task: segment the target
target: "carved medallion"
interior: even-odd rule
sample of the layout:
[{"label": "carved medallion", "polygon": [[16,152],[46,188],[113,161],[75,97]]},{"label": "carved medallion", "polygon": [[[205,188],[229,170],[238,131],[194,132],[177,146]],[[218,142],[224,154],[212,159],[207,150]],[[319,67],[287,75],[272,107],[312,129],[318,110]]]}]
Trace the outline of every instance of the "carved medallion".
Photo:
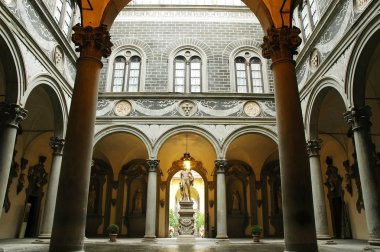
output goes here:
[{"label": "carved medallion", "polygon": [[129,115],[132,109],[132,108],[131,104],[127,101],[121,101],[117,103],[114,108],[114,111],[117,116],[125,116]]},{"label": "carved medallion", "polygon": [[320,63],[320,59],[318,50],[314,49],[311,54],[310,57],[310,65],[312,70],[315,71],[318,67]]},{"label": "carved medallion", "polygon": [[356,8],[361,11],[362,10],[367,6],[370,1],[371,0],[356,0]]},{"label": "carved medallion", "polygon": [[197,109],[197,108],[194,102],[190,101],[184,101],[180,103],[178,107],[178,111],[184,116],[191,116],[196,113]]},{"label": "carved medallion", "polygon": [[244,111],[246,114],[247,115],[251,117],[256,117],[260,115],[261,111],[260,105],[255,102],[251,101],[250,101],[246,103],[244,107]]}]

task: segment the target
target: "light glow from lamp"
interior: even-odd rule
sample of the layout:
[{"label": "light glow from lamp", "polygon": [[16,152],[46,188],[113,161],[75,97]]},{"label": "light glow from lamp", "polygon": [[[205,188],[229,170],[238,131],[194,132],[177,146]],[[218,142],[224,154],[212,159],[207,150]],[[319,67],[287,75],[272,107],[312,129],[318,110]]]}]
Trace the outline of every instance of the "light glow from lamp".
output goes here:
[{"label": "light glow from lamp", "polygon": [[190,170],[191,166],[191,156],[189,152],[187,150],[188,139],[188,135],[186,133],[186,150],[182,159],[183,163],[183,167],[187,170]]}]

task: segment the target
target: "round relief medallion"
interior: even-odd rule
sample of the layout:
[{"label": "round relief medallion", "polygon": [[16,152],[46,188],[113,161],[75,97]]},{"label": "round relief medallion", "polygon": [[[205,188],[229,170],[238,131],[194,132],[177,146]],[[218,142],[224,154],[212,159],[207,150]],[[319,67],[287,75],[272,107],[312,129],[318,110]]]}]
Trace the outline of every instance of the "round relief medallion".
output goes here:
[{"label": "round relief medallion", "polygon": [[252,117],[256,117],[261,114],[261,109],[259,105],[256,102],[250,101],[246,103],[244,107],[244,111],[248,116]]},{"label": "round relief medallion", "polygon": [[114,108],[114,111],[117,116],[125,116],[129,115],[132,109],[131,104],[127,101],[121,101],[117,103]]}]

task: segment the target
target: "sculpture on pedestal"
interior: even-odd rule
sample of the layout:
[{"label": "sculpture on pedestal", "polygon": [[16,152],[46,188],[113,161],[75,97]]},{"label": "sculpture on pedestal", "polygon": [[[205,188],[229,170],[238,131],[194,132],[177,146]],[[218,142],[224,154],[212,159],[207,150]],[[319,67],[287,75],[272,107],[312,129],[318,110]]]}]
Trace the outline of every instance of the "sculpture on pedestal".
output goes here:
[{"label": "sculpture on pedestal", "polygon": [[178,232],[180,236],[178,237],[192,237],[194,234],[194,211],[193,206],[194,202],[192,201],[190,196],[191,188],[193,184],[194,178],[190,170],[183,169],[180,173],[181,182],[180,183],[181,199],[179,203],[180,205],[180,210],[178,211],[179,217],[179,228]]}]

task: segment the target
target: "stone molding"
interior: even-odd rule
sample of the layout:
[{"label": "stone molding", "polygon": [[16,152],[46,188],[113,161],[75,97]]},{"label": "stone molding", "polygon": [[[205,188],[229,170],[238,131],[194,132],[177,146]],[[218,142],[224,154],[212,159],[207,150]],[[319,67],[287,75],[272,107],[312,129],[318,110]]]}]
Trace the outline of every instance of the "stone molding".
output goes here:
[{"label": "stone molding", "polygon": [[294,27],[290,28],[285,26],[281,28],[272,28],[268,29],[267,34],[264,38],[264,42],[261,47],[262,47],[262,51],[263,57],[268,59],[272,59],[273,64],[279,61],[284,60],[293,60],[293,55],[298,54],[297,49],[300,44],[301,44],[302,40],[299,36],[301,32],[300,28]]},{"label": "stone molding", "polygon": [[7,125],[9,126],[18,128],[20,123],[27,117],[27,113],[28,111],[18,105],[13,103],[9,103],[1,102],[0,105],[0,114],[2,119],[0,120],[0,124]]},{"label": "stone molding", "polygon": [[353,107],[348,111],[344,113],[344,117],[347,123],[351,126],[353,131],[357,131],[361,129],[364,129],[369,130],[371,123],[368,119],[372,116],[371,109],[369,106],[365,106],[359,108]]},{"label": "stone molding", "polygon": [[318,156],[319,156],[319,152],[321,149],[322,140],[320,139],[312,139],[308,141],[307,140],[306,149],[307,147],[307,152],[309,156],[309,157]]}]

